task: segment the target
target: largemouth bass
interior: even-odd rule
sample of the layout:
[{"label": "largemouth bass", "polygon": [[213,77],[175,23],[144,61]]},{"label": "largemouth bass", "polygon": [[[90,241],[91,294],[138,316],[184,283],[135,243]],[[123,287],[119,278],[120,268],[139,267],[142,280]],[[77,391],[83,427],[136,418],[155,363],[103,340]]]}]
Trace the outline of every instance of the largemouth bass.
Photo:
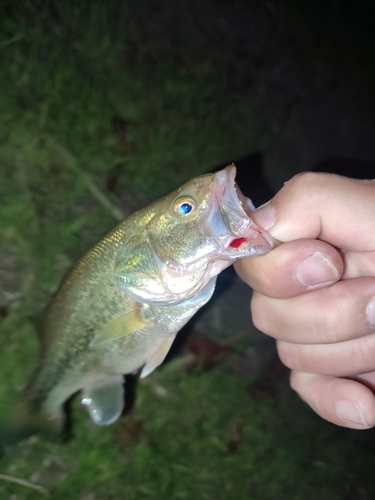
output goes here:
[{"label": "largemouth bass", "polygon": [[232,165],[218,172],[194,178],[167,196],[134,213],[121,222],[83,257],[59,289],[47,312],[44,324],[41,362],[26,391],[24,397],[32,415],[43,415],[44,420],[59,423],[62,417],[62,407],[65,401],[78,391],[82,391],[82,402],[96,424],[107,425],[112,423],[121,415],[124,406],[123,387],[123,375],[142,368],[141,377],[149,375],[165,358],[177,333],[187,322],[212,296],[217,275],[236,260],[250,255],[267,253],[275,245],[270,236],[250,219],[253,207],[249,199],[243,196],[235,184],[236,168]]}]

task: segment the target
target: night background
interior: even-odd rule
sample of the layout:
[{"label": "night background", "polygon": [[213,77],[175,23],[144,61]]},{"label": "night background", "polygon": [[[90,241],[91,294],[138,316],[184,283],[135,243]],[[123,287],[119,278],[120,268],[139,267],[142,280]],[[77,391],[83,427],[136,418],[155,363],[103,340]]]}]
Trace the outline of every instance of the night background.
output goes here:
[{"label": "night background", "polygon": [[[8,415],[38,362],[38,343],[32,317],[46,306],[66,273],[83,254],[123,217],[193,177],[236,162],[240,189],[258,205],[268,200],[293,174],[306,170],[329,171],[354,177],[375,178],[375,7],[372,1],[212,0],[0,1],[0,420]],[[375,431],[356,431],[336,427],[318,417],[289,388],[287,370],[278,362],[273,341],[254,329],[249,312],[250,291],[230,270],[222,275],[214,301],[183,330],[167,362],[144,381],[127,380],[128,409],[121,420],[109,427],[95,426],[76,398],[70,403],[71,436],[63,442],[34,436],[4,450],[0,456],[0,499],[16,500],[43,498],[85,500],[212,500],[370,500],[375,498]],[[14,478],[28,481],[23,486],[9,481]]]}]

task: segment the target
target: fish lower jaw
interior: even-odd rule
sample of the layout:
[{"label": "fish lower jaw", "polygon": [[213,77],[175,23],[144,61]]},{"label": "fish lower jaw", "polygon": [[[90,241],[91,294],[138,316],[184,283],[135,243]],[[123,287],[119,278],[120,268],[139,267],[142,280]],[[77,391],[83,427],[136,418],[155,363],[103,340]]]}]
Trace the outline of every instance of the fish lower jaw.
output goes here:
[{"label": "fish lower jaw", "polygon": [[181,304],[194,295],[200,287],[196,285],[190,289],[180,293],[177,293],[165,287],[163,295],[156,295],[154,294],[146,296],[144,295],[139,295],[135,292],[131,294],[132,298],[144,305],[156,307],[162,307]]},{"label": "fish lower jaw", "polygon": [[250,239],[243,237],[238,238],[234,238],[226,248],[221,257],[221,259],[229,261],[232,263],[239,259],[252,255],[262,255],[268,253],[272,249],[274,245],[270,245],[262,236],[258,240]]},{"label": "fish lower jaw", "polygon": [[230,240],[226,242],[227,251],[232,255],[233,250],[245,255],[242,256],[257,254],[268,253],[275,246],[275,242],[271,236],[263,229],[254,224],[250,227],[239,236],[235,235],[231,236]]}]

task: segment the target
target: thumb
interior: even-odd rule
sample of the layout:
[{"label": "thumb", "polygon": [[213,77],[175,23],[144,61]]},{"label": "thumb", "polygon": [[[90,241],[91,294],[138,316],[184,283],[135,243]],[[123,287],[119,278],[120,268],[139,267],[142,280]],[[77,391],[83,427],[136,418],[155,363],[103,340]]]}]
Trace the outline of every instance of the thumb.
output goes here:
[{"label": "thumb", "polygon": [[318,238],[327,242],[338,248],[354,251],[361,251],[374,250],[375,218],[375,181],[353,179],[331,174],[306,172],[295,176],[289,181],[284,186],[271,201],[257,209],[253,214],[255,222],[268,231],[275,239],[285,242],[303,238]]}]

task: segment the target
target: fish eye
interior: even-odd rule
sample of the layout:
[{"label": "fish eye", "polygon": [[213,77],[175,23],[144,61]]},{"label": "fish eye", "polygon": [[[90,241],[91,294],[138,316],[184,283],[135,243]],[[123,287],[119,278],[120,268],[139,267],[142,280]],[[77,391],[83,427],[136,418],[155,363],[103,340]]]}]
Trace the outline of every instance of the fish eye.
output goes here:
[{"label": "fish eye", "polygon": [[194,199],[190,197],[181,197],[174,202],[173,207],[174,212],[178,215],[180,215],[184,216],[189,214],[195,210],[196,204]]}]

